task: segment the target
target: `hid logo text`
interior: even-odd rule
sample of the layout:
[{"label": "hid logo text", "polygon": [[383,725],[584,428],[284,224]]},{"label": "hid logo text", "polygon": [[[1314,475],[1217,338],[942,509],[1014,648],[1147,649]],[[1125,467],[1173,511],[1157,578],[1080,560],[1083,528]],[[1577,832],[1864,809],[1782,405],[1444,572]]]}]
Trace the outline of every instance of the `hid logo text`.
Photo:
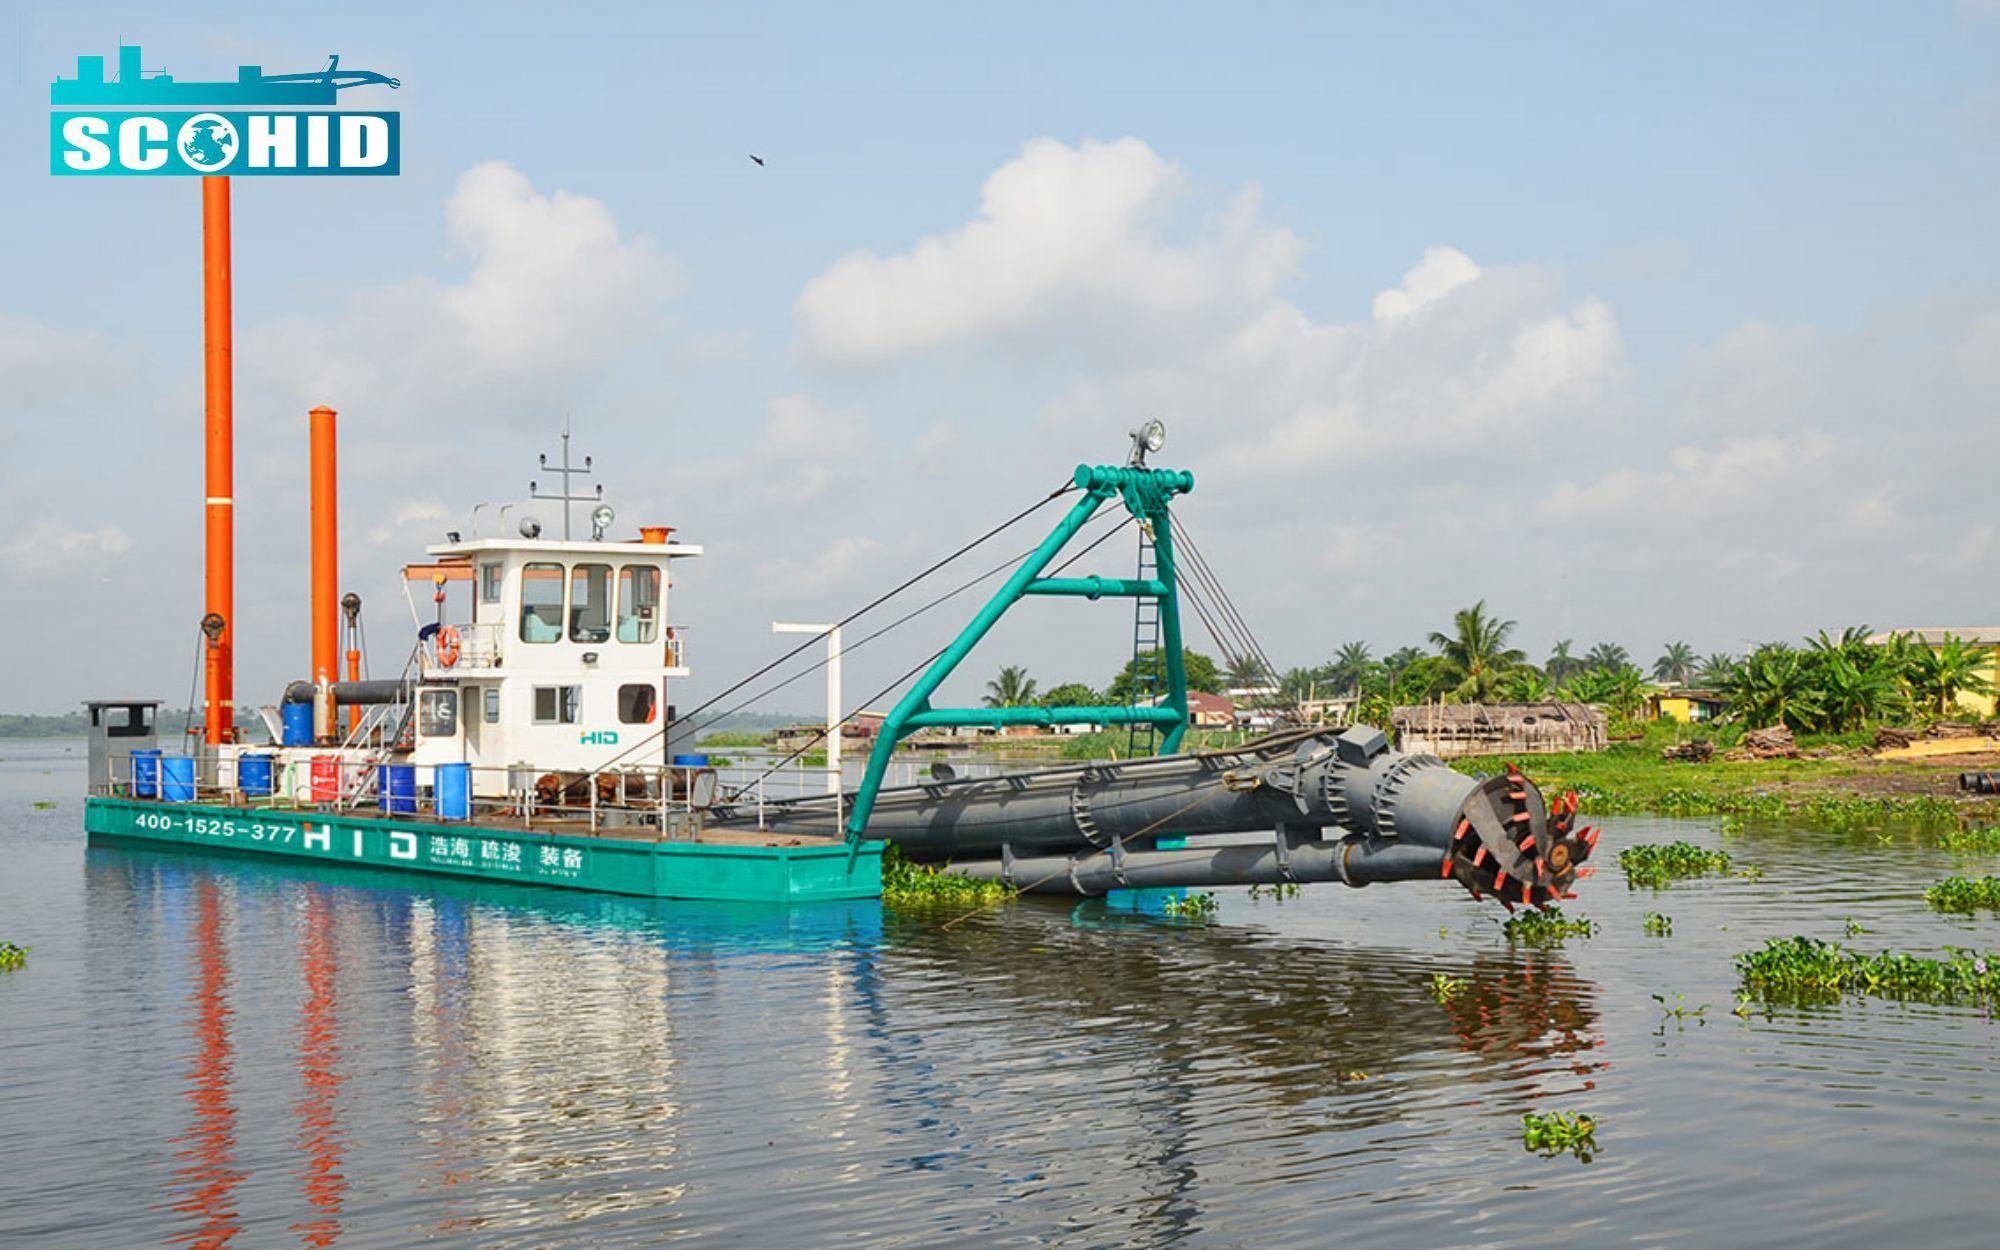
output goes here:
[{"label": "hid logo text", "polygon": [[580,740],[582,745],[598,745],[607,746],[618,745],[618,736],[617,731],[599,730],[597,731],[587,731],[581,734]]},{"label": "hid logo text", "polygon": [[75,78],[56,78],[51,90],[50,171],[58,175],[395,175],[401,166],[399,113],[315,107],[336,104],[340,90],[360,86],[400,87],[400,81],[374,72],[339,69],[337,55],[323,71],[266,75],[260,66],[241,65],[234,81],[184,82],[142,67],[139,47],[120,46],[117,77],[107,78],[104,56],[80,56]]}]

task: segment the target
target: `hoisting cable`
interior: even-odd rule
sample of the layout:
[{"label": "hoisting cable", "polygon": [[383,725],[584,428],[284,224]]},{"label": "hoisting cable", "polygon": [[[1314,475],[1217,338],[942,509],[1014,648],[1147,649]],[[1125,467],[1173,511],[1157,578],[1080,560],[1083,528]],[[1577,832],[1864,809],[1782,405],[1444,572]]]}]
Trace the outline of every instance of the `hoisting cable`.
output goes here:
[{"label": "hoisting cable", "polygon": [[[893,691],[915,677],[950,649],[947,644],[843,715],[837,723],[843,725],[854,718],[870,704],[880,701]],[[731,797],[737,797],[802,755],[827,737],[832,725],[820,729],[794,750],[749,781],[734,790]],[[1133,518],[1128,514],[1123,522],[1108,529],[1096,539],[1066,560],[1049,575],[1057,576],[1122,530]]]},{"label": "hoisting cable", "polygon": [[843,627],[983,544],[1063,495],[1078,489],[1073,481],[1066,482],[1026,508],[910,577],[893,588],[816,634],[808,635],[797,645],[662,727],[659,732],[638,741],[590,772],[601,772],[639,749],[669,736],[678,727],[822,641],[836,629]]},{"label": "hoisting cable", "polygon": [[187,705],[184,710],[183,727],[181,734],[183,750],[187,747],[192,731],[191,725],[194,701],[200,686],[204,655],[205,632],[198,625],[193,671]]},{"label": "hoisting cable", "polygon": [[[1259,640],[1231,599],[1201,552],[1200,547],[1183,521],[1179,531],[1189,555],[1191,569],[1215,599],[1219,609],[1225,617],[1233,621],[1234,626],[1250,645],[1252,656],[1263,668],[1268,680],[1274,684],[1280,681],[1280,673]],[[1275,706],[1284,707],[1284,702],[1281,694]]]},{"label": "hoisting cable", "polygon": [[[842,648],[842,655],[846,656],[895,629],[1019,563],[1034,553],[1034,548],[1029,548],[981,573]],[[823,657],[811,665],[713,715],[688,731],[690,735],[697,735],[735,714],[826,667],[831,661],[831,657]],[[1129,514],[1111,527],[1111,533],[1131,522]],[[689,720],[692,716],[679,718],[677,724]]]}]

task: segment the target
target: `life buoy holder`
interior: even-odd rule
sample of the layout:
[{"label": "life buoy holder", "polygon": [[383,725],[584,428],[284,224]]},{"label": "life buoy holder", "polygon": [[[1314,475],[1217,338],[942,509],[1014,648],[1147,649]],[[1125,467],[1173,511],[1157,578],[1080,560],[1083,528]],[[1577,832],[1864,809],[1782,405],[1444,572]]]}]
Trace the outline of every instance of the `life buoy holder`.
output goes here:
[{"label": "life buoy holder", "polygon": [[436,635],[436,649],[438,662],[444,667],[454,667],[460,657],[461,643],[460,635],[456,628],[451,626],[443,626]]}]

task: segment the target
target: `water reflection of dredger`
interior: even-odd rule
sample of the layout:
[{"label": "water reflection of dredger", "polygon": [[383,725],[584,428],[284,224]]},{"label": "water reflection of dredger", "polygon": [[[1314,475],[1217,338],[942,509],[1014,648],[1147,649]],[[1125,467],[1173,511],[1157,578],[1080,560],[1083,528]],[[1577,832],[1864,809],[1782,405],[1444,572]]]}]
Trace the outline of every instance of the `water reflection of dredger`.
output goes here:
[{"label": "water reflection of dredger", "polygon": [[[1023,1027],[1042,1028],[1057,1020],[1158,1017],[1177,1022],[1159,1044],[1209,1053],[1239,1052],[1246,1058],[1240,1079],[1267,1085],[1285,1099],[1311,1098],[1332,1088],[1349,1071],[1386,1071],[1418,1051],[1455,1050],[1470,1056],[1475,1069],[1508,1070],[1522,1059],[1586,1052],[1600,1043],[1593,987],[1555,953],[1479,952],[1444,965],[1405,950],[1299,944],[1261,930],[1212,926],[1182,930],[1088,904],[1067,911],[1025,902],[961,924],[895,925],[891,938],[976,979],[983,992],[1018,1008]],[[1428,977],[1440,969],[1469,983],[1441,1006],[1427,990]],[[1156,930],[1156,940],[1135,940],[1134,927]]]},{"label": "water reflection of dredger", "polygon": [[326,887],[311,882],[304,886],[301,962],[306,991],[301,1005],[298,1054],[302,1092],[296,1111],[298,1121],[297,1144],[304,1157],[300,1173],[303,1195],[309,1213],[291,1226],[306,1246],[330,1246],[338,1239],[347,1180],[342,1171],[343,1134],[338,1117],[338,1095],[342,1083],[338,1009],[338,967],[334,900]]},{"label": "water reflection of dredger", "polygon": [[231,1037],[230,968],[226,886],[213,880],[197,879],[193,888],[194,924],[188,929],[192,969],[189,996],[193,1017],[193,1047],[185,1091],[190,1113],[188,1130],[177,1140],[183,1166],[176,1171],[183,1188],[170,1205],[174,1211],[188,1217],[191,1226],[182,1239],[202,1247],[224,1245],[241,1231],[235,1193],[244,1178],[236,1163],[238,1114],[234,1094],[234,1044]]}]

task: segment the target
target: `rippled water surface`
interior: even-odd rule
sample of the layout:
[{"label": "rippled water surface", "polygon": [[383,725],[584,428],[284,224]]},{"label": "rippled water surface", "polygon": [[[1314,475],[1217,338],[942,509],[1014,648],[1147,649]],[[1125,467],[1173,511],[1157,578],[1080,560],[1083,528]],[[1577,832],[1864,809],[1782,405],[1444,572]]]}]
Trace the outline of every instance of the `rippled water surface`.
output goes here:
[{"label": "rippled water surface", "polygon": [[[1187,926],[1099,904],[1029,902],[951,923],[900,918],[870,902],[786,909],[602,899],[84,844],[80,744],[0,743],[0,937],[34,947],[26,970],[0,974],[0,1241],[30,1245],[637,1245],[697,1237],[752,1246],[997,1244],[1269,1246],[1550,1244],[1992,1245],[2000,1107],[2000,1027],[1982,1011],[1869,1001],[1734,1017],[1732,955],[1772,935],[1799,932],[1895,947],[2000,946],[2000,921],[1939,918],[1921,903],[1925,883],[1966,868],[1918,836],[1632,819],[1607,821],[1606,848],[1674,837],[1720,846],[1765,874],[1631,894],[1610,865],[1570,905],[1602,923],[1599,935],[1547,953],[1511,948],[1492,909],[1443,884],[1315,889],[1283,903],[1226,890],[1214,923]],[[1524,1153],[1518,1118],[1527,1109],[1589,1110],[1601,1122],[1593,1161]],[[1705,1023],[1663,1023],[1654,993],[1710,1004]],[[1446,1006],[1425,991],[1437,971],[1472,982]],[[1642,933],[1645,910],[1673,916],[1671,939]]]}]

